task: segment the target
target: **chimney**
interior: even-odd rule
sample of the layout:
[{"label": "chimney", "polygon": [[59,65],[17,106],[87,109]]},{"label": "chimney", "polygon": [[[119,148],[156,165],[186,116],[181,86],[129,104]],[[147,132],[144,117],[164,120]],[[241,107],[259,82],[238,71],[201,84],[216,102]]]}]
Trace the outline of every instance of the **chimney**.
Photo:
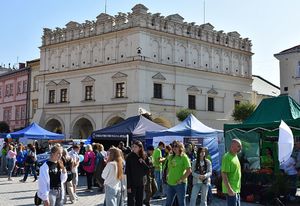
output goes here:
[{"label": "chimney", "polygon": [[19,69],[25,68],[25,63],[19,63]]}]

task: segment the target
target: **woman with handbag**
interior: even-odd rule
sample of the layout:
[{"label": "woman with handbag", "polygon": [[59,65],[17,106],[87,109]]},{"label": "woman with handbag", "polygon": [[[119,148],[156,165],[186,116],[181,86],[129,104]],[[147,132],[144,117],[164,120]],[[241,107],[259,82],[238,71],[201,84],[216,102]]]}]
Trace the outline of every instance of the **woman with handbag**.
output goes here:
[{"label": "woman with handbag", "polygon": [[37,179],[37,177],[35,163],[37,158],[36,157],[36,152],[34,146],[32,144],[28,144],[28,150],[27,155],[25,159],[25,174],[23,178],[23,179],[20,180],[20,182],[26,182],[28,175],[30,171],[31,170],[34,176],[34,183]]},{"label": "woman with handbag", "polygon": [[85,170],[87,178],[87,191],[92,192],[93,192],[92,187],[93,179],[93,175],[95,168],[95,162],[96,158],[95,153],[94,153],[91,145],[89,143],[86,147],[86,151],[84,156],[83,165],[83,169]]},{"label": "woman with handbag", "polygon": [[[73,166],[73,162],[72,158],[71,158],[66,150],[63,150],[62,155],[62,161],[67,171],[67,180],[64,184],[64,188],[65,187],[70,198],[70,200],[72,204],[76,202],[76,199],[72,182],[73,176],[74,174],[72,172]],[[67,196],[65,193],[64,199],[64,203],[68,202],[67,201]]]},{"label": "woman with handbag", "polygon": [[108,161],[101,175],[104,180],[105,194],[105,198],[104,205],[107,206],[118,206],[120,205],[122,200],[121,197],[121,183],[123,176],[123,162],[122,151],[119,149],[114,147],[110,147],[109,152]]},{"label": "woman with handbag", "polygon": [[50,159],[43,164],[40,169],[40,174],[38,184],[38,189],[37,196],[44,202],[44,206],[62,206],[63,204],[64,192],[65,192],[64,187],[64,183],[67,179],[67,171],[62,161],[61,160],[62,152],[62,148],[60,145],[56,145],[51,148],[51,150]]},{"label": "woman with handbag", "polygon": [[143,204],[144,181],[144,176],[148,173],[149,169],[148,165],[146,164],[145,159],[146,158],[144,150],[143,145],[140,141],[135,141],[132,145],[132,152],[127,156],[126,161],[126,166],[125,171],[127,179],[127,190],[128,202],[128,206],[142,206]]},{"label": "woman with handbag", "polygon": [[190,206],[196,206],[196,202],[199,191],[201,190],[201,206],[207,206],[207,195],[210,182],[210,177],[212,174],[212,167],[211,163],[206,157],[206,148],[204,147],[199,147],[197,152],[197,156],[195,160],[193,161],[192,166],[193,185],[190,202]]}]

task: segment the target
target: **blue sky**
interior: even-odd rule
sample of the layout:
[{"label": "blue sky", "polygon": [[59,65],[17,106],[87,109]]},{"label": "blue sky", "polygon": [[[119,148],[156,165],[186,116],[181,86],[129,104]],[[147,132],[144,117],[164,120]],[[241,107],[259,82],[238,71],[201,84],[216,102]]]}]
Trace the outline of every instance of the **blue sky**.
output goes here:
[{"label": "blue sky", "polygon": [[[255,53],[252,60],[252,64],[253,74],[259,75],[279,86],[279,62],[272,55],[291,47],[299,44],[300,28],[299,24],[300,14],[299,10],[300,6],[300,0],[289,0],[289,1],[277,0],[206,0],[206,21],[212,24],[216,30],[222,30],[225,32],[238,31],[244,39],[247,37],[252,40],[252,52]],[[12,65],[18,62],[23,62],[34,59],[39,58],[39,46],[41,46],[41,39],[43,28],[47,28],[64,27],[70,20],[82,23],[86,20],[95,20],[98,15],[104,11],[105,0],[1,0],[0,5],[1,10],[0,15],[0,65],[11,63]],[[176,13],[180,14],[188,22],[195,22],[199,25],[204,22],[203,7],[204,0],[107,0],[107,13],[111,15],[115,15],[119,12],[130,12],[132,7],[136,4],[141,3],[149,8],[148,12],[155,13],[160,13],[164,16]]]}]

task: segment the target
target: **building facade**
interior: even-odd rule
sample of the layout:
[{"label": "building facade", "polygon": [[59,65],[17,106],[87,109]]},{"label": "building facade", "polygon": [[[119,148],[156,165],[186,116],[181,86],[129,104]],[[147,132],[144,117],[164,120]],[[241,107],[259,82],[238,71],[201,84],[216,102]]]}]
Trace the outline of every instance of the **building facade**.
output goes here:
[{"label": "building facade", "polygon": [[294,99],[299,103],[300,103],[300,45],[293,47],[273,55],[279,60],[280,72],[280,82],[281,94],[288,95],[292,97]]},{"label": "building facade", "polygon": [[29,106],[28,97],[29,93],[28,91],[29,85],[28,85],[30,70],[29,68],[21,68],[19,69],[10,71],[0,75],[0,121],[6,122],[9,126],[11,131],[17,130],[24,127],[28,125],[28,110]]},{"label": "building facade", "polygon": [[216,31],[211,24],[196,25],[192,23],[184,22],[180,15],[176,14],[165,17],[158,14],[150,14],[144,5],[138,4],[132,8],[132,13],[119,13],[115,16],[101,13],[95,21],[87,21],[82,24],[72,21],[66,24],[66,28],[44,29],[40,51],[40,65],[39,72],[32,76],[37,85],[37,107],[33,120],[53,131],[60,130],[68,136],[76,138],[87,137],[93,130],[102,128],[116,123],[131,116],[146,112],[151,114],[154,121],[166,126],[172,126],[177,123],[176,112],[183,108],[194,109],[198,118],[204,123],[212,127],[222,129],[223,123],[231,120],[231,114],[236,101],[251,101],[252,63],[251,41],[247,38],[241,38],[239,32],[230,32]]},{"label": "building facade", "polygon": [[259,105],[262,100],[266,98],[275,97],[276,97],[280,95],[280,87],[277,86],[260,76],[256,75],[252,75],[253,80],[252,85],[252,103]]}]

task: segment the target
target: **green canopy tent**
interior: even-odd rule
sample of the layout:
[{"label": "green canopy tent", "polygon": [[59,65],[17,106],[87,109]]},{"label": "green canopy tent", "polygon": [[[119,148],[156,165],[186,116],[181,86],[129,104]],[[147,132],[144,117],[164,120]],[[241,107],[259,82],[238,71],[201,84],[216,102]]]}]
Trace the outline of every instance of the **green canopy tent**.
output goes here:
[{"label": "green canopy tent", "polygon": [[[295,139],[300,136],[300,106],[295,100],[288,96],[280,96],[278,97],[270,98],[262,100],[262,101],[250,117],[240,124],[225,124],[224,128],[225,146],[227,151],[229,149],[230,143],[233,138],[237,138],[241,139],[243,146],[243,154],[250,164],[251,169],[260,169],[260,160],[261,152],[264,148],[268,147],[272,149],[274,157],[277,161],[277,146],[279,131],[279,126],[281,120],[285,121],[292,130]],[[275,170],[278,170],[278,161],[277,164],[275,162]]]}]

